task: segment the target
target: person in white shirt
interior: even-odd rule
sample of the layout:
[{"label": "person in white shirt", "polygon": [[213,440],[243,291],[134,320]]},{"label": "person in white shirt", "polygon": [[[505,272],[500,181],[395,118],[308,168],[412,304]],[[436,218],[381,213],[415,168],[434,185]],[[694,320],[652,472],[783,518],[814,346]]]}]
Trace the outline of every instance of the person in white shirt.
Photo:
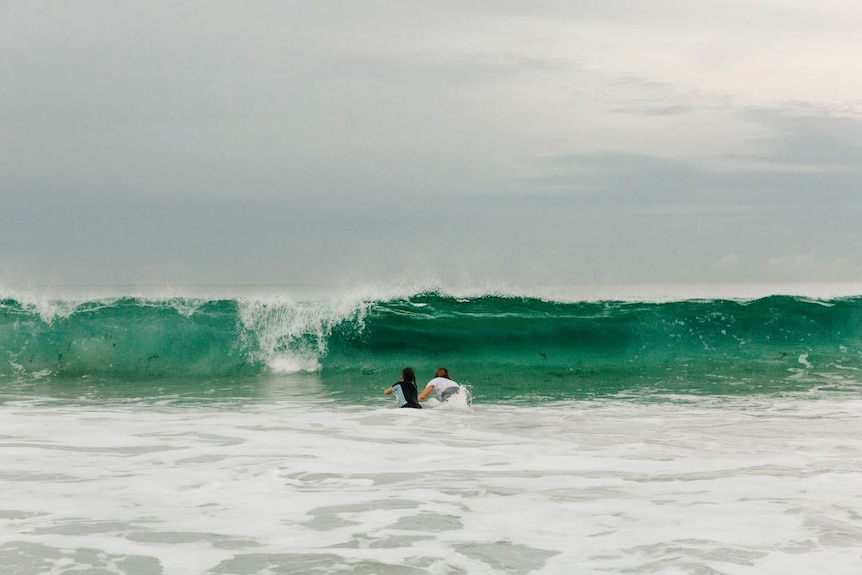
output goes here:
[{"label": "person in white shirt", "polygon": [[[435,377],[428,382],[425,388],[419,396],[419,402],[425,401],[431,393],[435,393],[439,401],[444,402],[448,400],[451,395],[458,393],[462,387],[457,383],[449,378],[449,374],[447,369],[441,367],[436,370]],[[465,398],[468,404],[471,403],[472,398],[466,388],[464,388]]]}]

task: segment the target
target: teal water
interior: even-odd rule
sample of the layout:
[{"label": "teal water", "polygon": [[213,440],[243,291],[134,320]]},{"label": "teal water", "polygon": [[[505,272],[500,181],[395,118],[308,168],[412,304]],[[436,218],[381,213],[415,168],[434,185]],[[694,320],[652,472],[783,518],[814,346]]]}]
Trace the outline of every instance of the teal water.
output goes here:
[{"label": "teal water", "polygon": [[216,389],[221,394],[255,395],[258,389],[281,385],[310,385],[346,401],[359,401],[395,380],[403,366],[412,365],[421,379],[430,378],[436,366],[446,365],[455,379],[470,386],[483,401],[532,401],[623,394],[752,394],[819,389],[854,390],[858,384],[862,358],[862,296],[820,300],[791,296],[772,296],[749,300],[712,299],[659,302],[618,301],[572,302],[493,295],[463,298],[433,292],[387,299],[297,301],[286,298],[230,298],[134,297],[42,300],[36,303],[10,297],[0,301],[0,380],[9,386],[52,393],[97,389],[102,393],[158,395]]},{"label": "teal water", "polygon": [[[570,574],[574,565],[583,573],[805,573],[856,574],[860,568],[862,448],[862,396],[859,392],[861,297],[814,299],[778,295],[747,300],[713,299],[571,301],[492,295],[458,297],[426,291],[403,297],[311,297],[229,294],[222,290],[213,297],[36,297],[32,294],[0,299],[0,440],[5,466],[0,478],[0,564],[2,573],[115,573],[127,575],[246,575],[262,573],[513,573]],[[472,407],[443,404],[430,409],[400,409],[381,393],[409,363],[424,380],[441,363],[475,393]]]}]

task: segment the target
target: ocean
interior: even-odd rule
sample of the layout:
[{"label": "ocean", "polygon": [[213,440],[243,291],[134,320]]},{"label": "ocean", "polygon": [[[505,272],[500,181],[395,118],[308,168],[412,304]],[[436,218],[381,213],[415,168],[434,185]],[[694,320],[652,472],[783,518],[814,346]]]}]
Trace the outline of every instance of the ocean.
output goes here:
[{"label": "ocean", "polygon": [[[862,290],[816,288],[632,289],[373,289],[294,287],[167,288],[0,289],[0,573],[11,574],[236,575],[314,573],[380,574],[661,573],[720,574],[860,573],[862,557]],[[422,386],[441,365],[474,394],[473,406],[429,400],[424,410],[398,409],[384,391],[407,365],[414,368]]]}]

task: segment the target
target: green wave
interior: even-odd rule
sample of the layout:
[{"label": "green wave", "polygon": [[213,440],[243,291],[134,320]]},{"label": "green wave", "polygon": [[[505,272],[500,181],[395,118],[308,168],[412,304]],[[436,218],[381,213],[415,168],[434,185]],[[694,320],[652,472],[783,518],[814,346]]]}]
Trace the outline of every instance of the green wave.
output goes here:
[{"label": "green wave", "polygon": [[189,301],[150,301],[133,298],[123,298],[111,301],[91,301],[71,306],[71,311],[63,315],[47,318],[36,308],[11,300],[0,302],[0,352],[8,359],[0,368],[5,374],[40,374],[61,377],[108,375],[132,379],[153,378],[182,375],[196,377],[230,376],[259,370],[259,366],[251,362],[238,325],[237,304],[232,301],[210,301],[194,303],[191,312],[184,311]]},{"label": "green wave", "polygon": [[805,389],[814,386],[852,386],[858,382],[858,371],[862,366],[862,298],[818,301],[786,296],[774,296],[752,301],[711,300],[658,303],[623,302],[563,303],[532,299],[488,296],[469,300],[425,294],[416,297],[380,303],[369,309],[361,330],[348,325],[334,333],[323,368],[348,372],[355,368],[372,373],[384,365],[392,372],[406,361],[428,376],[437,365],[458,366],[458,372],[487,395],[536,395],[559,398],[576,395],[617,393],[632,389],[649,388],[669,393],[741,393]]},{"label": "green wave", "polygon": [[744,393],[824,386],[856,386],[862,362],[862,297],[823,301],[787,296],[773,296],[751,301],[697,300],[658,303],[613,301],[559,302],[530,298],[489,295],[463,299],[433,292],[388,300],[355,302],[169,298],[158,300],[131,298],[33,304],[12,299],[0,300],[0,379],[43,377],[55,379],[98,377],[127,381],[180,378],[192,381],[242,377],[257,377],[275,372],[313,372],[333,385],[370,390],[411,364],[423,378],[441,364],[454,369],[458,379],[489,395],[562,397],[650,388],[668,392]]}]

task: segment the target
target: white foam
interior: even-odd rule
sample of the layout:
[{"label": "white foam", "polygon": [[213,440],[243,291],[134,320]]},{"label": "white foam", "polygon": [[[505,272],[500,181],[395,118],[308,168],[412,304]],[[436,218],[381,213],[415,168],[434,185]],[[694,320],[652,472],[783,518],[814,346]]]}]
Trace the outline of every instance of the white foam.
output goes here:
[{"label": "white foam", "polygon": [[696,398],[661,404],[617,400],[570,402],[528,407],[478,404],[471,410],[392,410],[381,396],[379,409],[318,402],[315,395],[239,405],[60,405],[49,403],[0,403],[0,432],[6,463],[0,479],[0,521],[8,570],[35,572],[70,570],[110,572],[132,555],[166,575],[228,571],[227,565],[244,565],[243,571],[335,571],[345,564],[366,572],[421,569],[431,572],[568,574],[576,564],[579,572],[702,572],[782,574],[828,564],[830,574],[856,573],[862,544],[862,498],[857,487],[862,479],[862,399],[827,395],[755,398]]},{"label": "white foam", "polygon": [[239,314],[244,327],[243,337],[250,340],[249,347],[256,350],[250,359],[264,362],[274,373],[285,373],[319,369],[319,359],[326,351],[328,338],[333,328],[346,319],[355,319],[360,327],[367,307],[364,302],[350,299],[310,302],[297,302],[285,295],[265,298],[244,298],[239,300]]},{"label": "white foam", "polygon": [[319,361],[314,357],[298,357],[287,354],[275,354],[267,360],[267,365],[272,372],[276,374],[289,374],[318,371],[321,367]]},{"label": "white foam", "polygon": [[440,409],[463,411],[470,411],[472,408],[472,394],[466,386],[462,385],[458,388],[458,393],[452,394],[443,403],[438,403],[437,407]]}]

